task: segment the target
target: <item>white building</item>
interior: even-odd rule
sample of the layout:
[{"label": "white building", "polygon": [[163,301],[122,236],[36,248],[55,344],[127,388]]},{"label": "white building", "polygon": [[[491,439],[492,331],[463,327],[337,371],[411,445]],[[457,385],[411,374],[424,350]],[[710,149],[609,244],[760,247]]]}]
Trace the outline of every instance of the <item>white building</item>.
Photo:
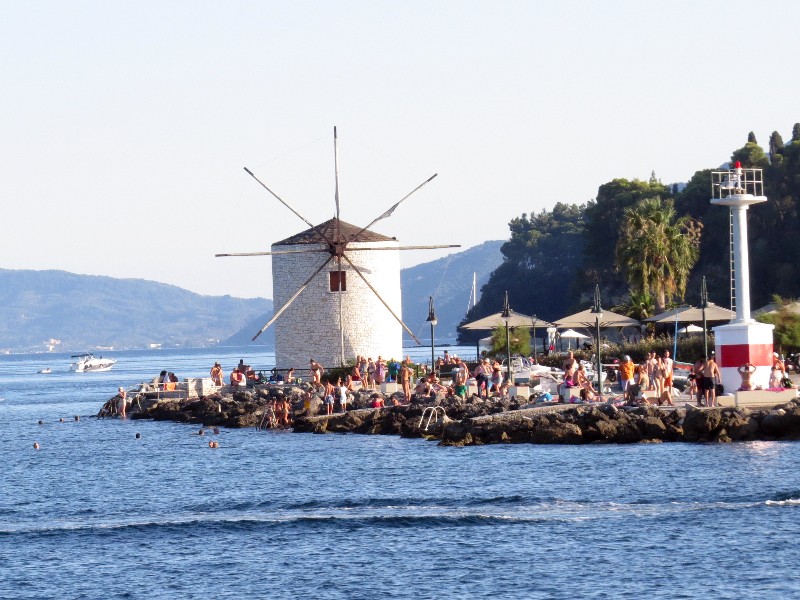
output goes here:
[{"label": "white building", "polygon": [[[315,227],[273,244],[272,252],[291,251],[291,253],[272,255],[273,297],[276,310],[283,306],[324,262],[331,259],[274,323],[277,368],[306,368],[312,358],[327,367],[339,365],[342,359],[349,361],[359,355],[402,359],[402,327],[381,300],[401,319],[400,259],[397,240],[353,225],[334,218]],[[338,249],[329,245],[328,239],[338,245],[346,242],[341,260],[337,256]],[[374,292],[344,257],[348,258],[370,283]],[[341,261],[341,294],[339,271]],[[340,299],[342,320],[340,324]]]}]

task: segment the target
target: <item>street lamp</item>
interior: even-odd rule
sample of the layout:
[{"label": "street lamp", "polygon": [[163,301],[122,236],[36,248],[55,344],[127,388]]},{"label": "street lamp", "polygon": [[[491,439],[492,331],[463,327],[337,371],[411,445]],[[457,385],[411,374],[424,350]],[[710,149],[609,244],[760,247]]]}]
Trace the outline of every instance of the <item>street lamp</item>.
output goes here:
[{"label": "street lamp", "polygon": [[598,393],[602,396],[602,368],[600,342],[600,320],[603,314],[600,297],[599,284],[596,284],[594,299],[594,304],[590,312],[595,315],[596,323],[596,352]]},{"label": "street lamp", "polygon": [[708,356],[707,322],[706,321],[706,310],[708,306],[708,296],[705,276],[703,276],[702,280],[700,298],[700,305],[702,310],[703,328],[704,358]]},{"label": "street lamp", "polygon": [[532,321],[533,331],[533,357],[534,363],[537,363],[537,356],[536,343],[537,345],[536,330],[537,316],[533,315]]},{"label": "street lamp", "polygon": [[508,294],[507,290],[505,293],[504,304],[501,316],[505,321],[506,344],[507,348],[507,370],[506,381],[513,384],[513,376],[511,362],[509,327],[509,321],[511,314],[511,310],[509,306]]},{"label": "street lamp", "polygon": [[431,372],[435,373],[435,356],[434,333],[434,328],[438,322],[434,310],[434,306],[432,296],[429,296],[429,313],[426,321],[430,323],[431,329]]}]

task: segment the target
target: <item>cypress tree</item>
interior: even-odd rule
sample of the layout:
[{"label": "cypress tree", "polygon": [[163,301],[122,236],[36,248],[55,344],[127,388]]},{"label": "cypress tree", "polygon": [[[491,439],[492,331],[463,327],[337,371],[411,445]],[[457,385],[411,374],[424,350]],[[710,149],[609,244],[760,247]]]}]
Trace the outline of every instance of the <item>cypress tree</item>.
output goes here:
[{"label": "cypress tree", "polygon": [[748,143],[752,143],[757,144],[756,136],[755,136],[754,132],[750,131],[748,135]]},{"label": "cypress tree", "polygon": [[769,152],[771,156],[774,156],[782,151],[784,144],[781,136],[777,131],[773,131],[770,137],[769,144]]}]

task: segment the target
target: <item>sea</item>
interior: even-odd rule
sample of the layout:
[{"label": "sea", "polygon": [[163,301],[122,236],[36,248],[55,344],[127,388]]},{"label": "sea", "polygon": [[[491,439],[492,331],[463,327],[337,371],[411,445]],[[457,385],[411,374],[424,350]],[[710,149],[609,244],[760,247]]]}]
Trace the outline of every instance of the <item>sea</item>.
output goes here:
[{"label": "sea", "polygon": [[[122,598],[151,599],[194,598],[598,598],[663,599],[667,598],[800,598],[800,443],[786,442],[558,446],[498,445],[459,448],[439,447],[436,442],[391,436],[321,435],[247,429],[200,433],[197,425],[139,420],[96,419],[94,415],[117,388],[150,379],[164,368],[182,377],[205,376],[215,360],[230,368],[241,359],[258,368],[274,364],[274,355],[245,348],[205,348],[104,353],[118,361],[110,373],[68,373],[68,354],[0,356],[0,599]],[[51,375],[36,374],[49,366]]]}]

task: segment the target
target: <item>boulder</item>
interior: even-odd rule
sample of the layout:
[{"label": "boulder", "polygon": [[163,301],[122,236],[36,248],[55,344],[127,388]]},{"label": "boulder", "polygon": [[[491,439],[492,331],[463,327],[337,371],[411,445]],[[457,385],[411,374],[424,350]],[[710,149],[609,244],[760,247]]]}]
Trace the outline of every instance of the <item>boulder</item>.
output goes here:
[{"label": "boulder", "polygon": [[583,442],[583,433],[579,427],[574,423],[560,422],[555,422],[544,426],[535,428],[531,433],[530,441],[534,443],[549,444],[577,444]]},{"label": "boulder", "polygon": [[689,408],[683,421],[684,440],[689,441],[710,441],[714,439],[721,422],[721,409],[702,409]]}]

